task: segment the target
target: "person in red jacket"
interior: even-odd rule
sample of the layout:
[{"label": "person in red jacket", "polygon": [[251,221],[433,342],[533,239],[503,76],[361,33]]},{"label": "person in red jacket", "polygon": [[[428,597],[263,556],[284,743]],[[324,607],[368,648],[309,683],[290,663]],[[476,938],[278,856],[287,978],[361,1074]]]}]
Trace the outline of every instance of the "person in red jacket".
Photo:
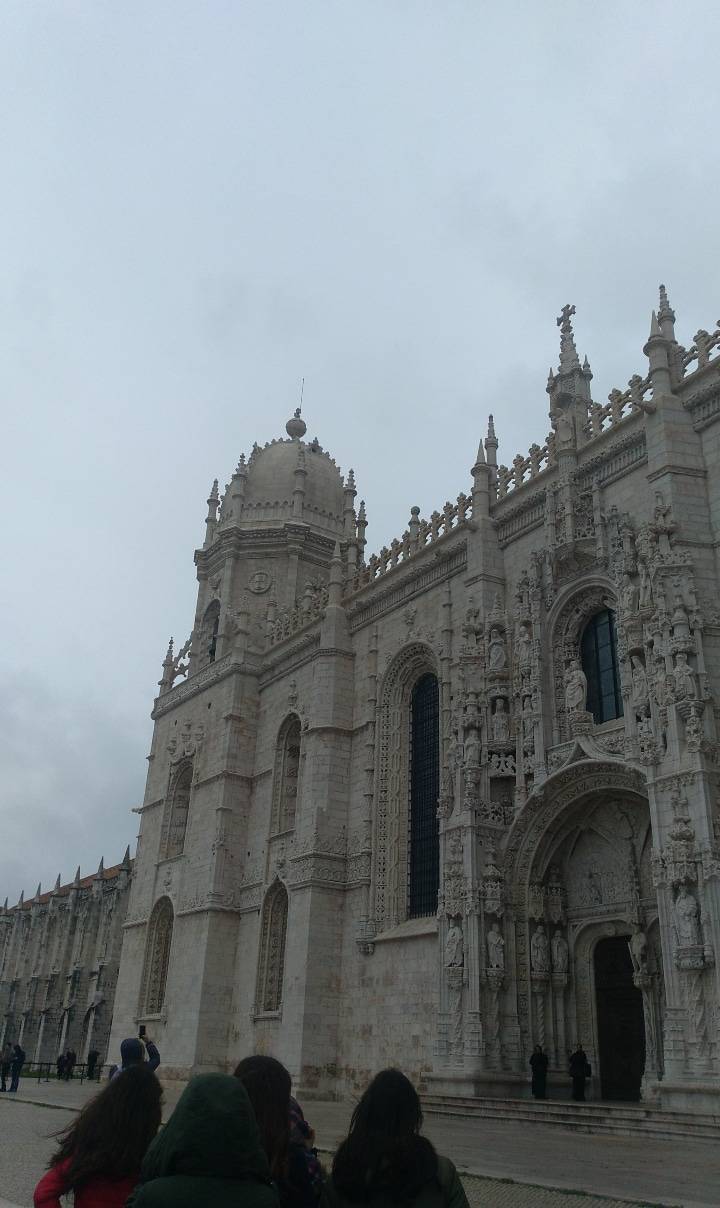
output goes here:
[{"label": "person in red jacket", "polygon": [[95,1097],[87,1103],[79,1115],[60,1136],[60,1143],[47,1172],[37,1185],[34,1194],[34,1208],[61,1208],[61,1198],[73,1191],[75,1208],[122,1208],[138,1181],[143,1158],[160,1125],[162,1089],[154,1073],[144,1064],[126,1070],[111,1082]]}]

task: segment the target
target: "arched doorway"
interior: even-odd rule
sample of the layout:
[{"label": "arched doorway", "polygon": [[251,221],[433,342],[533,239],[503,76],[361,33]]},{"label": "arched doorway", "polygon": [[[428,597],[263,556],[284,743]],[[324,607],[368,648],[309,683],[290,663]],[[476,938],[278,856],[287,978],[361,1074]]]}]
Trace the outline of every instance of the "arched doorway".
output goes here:
[{"label": "arched doorway", "polygon": [[633,967],[629,946],[630,936],[617,935],[598,940],[594,952],[594,971],[600,1086],[601,1098],[605,1100],[639,1100],[641,1096],[641,1084],[645,1063],[645,1034],[642,995],[633,982]]}]

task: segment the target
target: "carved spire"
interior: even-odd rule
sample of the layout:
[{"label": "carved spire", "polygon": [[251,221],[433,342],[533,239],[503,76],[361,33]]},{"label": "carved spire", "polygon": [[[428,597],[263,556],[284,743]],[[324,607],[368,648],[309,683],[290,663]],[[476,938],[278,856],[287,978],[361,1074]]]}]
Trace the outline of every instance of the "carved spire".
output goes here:
[{"label": "carved spire", "polygon": [[59,892],[61,885],[61,876],[59,873],[54,887],[53,893],[57,894]]},{"label": "carved spire", "polygon": [[24,890],[21,890],[18,906],[21,907],[24,905]]},{"label": "carved spire", "polygon": [[363,552],[366,545],[366,539],[365,535],[367,526],[367,521],[365,505],[365,501],[361,499],[358,513],[357,524],[358,562],[363,563]]},{"label": "carved spire", "polygon": [[576,312],[575,306],[567,303],[562,309],[561,313],[556,322],[560,329],[560,350],[559,373],[568,373],[580,368],[580,364],[575,342],[571,318]]},{"label": "carved spire", "polygon": [[131,861],[130,858],[130,847],[128,843],[121,863],[121,867],[129,867]]},{"label": "carved spire", "polygon": [[36,901],[39,901],[40,898],[42,893],[41,884],[39,881],[37,888],[35,898]]},{"label": "carved spire", "polygon": [[662,335],[668,340],[675,341],[675,333],[674,326],[676,315],[669,302],[665,285],[661,284],[659,287],[659,307],[657,316]]},{"label": "carved spire", "polygon": [[485,440],[485,449],[487,456],[487,464],[492,467],[497,467],[497,451],[499,443],[496,436],[494,424],[493,416],[491,413],[488,418],[488,425],[487,436]]},{"label": "carved spire", "polygon": [[96,878],[104,878],[104,859],[105,858],[101,857],[96,875]]},{"label": "carved spire", "polygon": [[73,888],[78,888],[80,884],[80,866],[78,866],[76,872],[73,883]]}]

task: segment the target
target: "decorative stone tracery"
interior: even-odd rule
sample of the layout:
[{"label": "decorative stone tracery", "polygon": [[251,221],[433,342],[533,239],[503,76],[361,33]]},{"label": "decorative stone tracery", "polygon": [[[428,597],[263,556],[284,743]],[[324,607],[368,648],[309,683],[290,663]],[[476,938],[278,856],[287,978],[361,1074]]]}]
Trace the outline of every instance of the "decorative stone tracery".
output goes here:
[{"label": "decorative stone tracery", "polygon": [[140,1015],[157,1015],[163,1011],[165,1000],[165,993],[172,941],[174,918],[172,903],[168,897],[162,897],[155,905],[148,926],[145,962],[142,981]]},{"label": "decorative stone tracery", "polygon": [[280,880],[276,880],[267,893],[263,907],[256,1001],[256,1012],[259,1014],[280,1012],[282,999],[288,914],[288,896],[286,888]]}]

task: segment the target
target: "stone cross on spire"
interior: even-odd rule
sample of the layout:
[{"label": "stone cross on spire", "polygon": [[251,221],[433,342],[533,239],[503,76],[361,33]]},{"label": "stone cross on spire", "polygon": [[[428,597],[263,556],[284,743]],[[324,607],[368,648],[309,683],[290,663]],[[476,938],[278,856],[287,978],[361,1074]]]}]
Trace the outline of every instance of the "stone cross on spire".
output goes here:
[{"label": "stone cross on spire", "polygon": [[575,306],[567,303],[562,309],[561,313],[556,322],[560,329],[561,335],[559,373],[568,372],[580,367],[580,364],[575,344],[571,318],[576,312]]}]

